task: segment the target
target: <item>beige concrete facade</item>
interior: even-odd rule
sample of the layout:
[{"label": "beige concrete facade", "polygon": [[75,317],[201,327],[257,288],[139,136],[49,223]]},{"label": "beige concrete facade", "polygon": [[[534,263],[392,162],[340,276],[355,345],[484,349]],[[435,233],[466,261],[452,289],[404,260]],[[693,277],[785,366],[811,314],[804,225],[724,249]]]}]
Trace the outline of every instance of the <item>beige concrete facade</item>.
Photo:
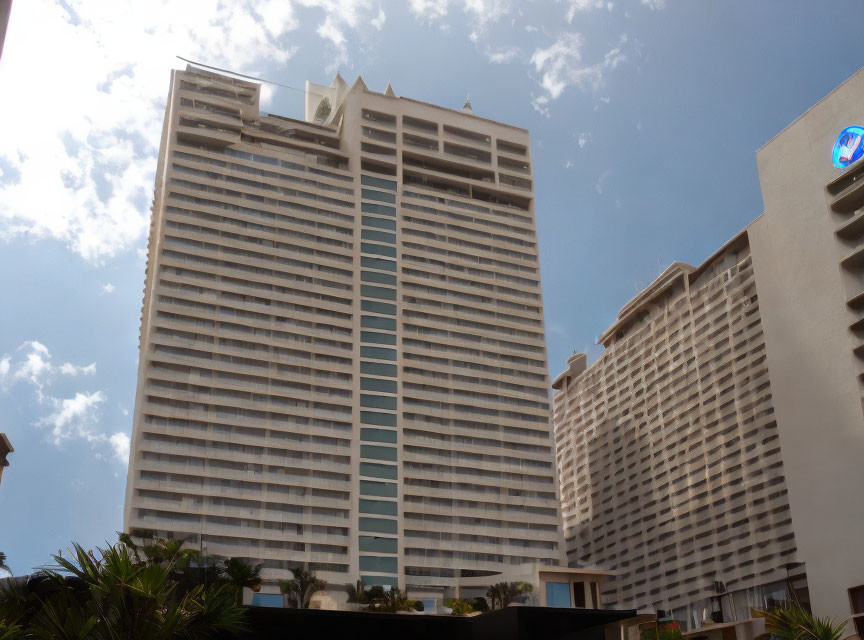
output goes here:
[{"label": "beige concrete facade", "polygon": [[124,525],[182,539],[213,554],[264,561],[267,590],[295,564],[303,561],[331,584],[397,584],[418,597],[450,594],[464,577],[490,575],[526,563],[558,564],[562,558],[560,516],[547,390],[548,385],[528,131],[461,112],[369,90],[360,78],[351,88],[338,76],[331,86],[308,84],[306,121],[265,114],[259,110],[259,86],[251,82],[190,68],[173,72],[158,166],[142,319],[139,373]]},{"label": "beige concrete facade", "polygon": [[664,609],[694,630],[712,610],[722,609],[724,620],[745,620],[750,606],[764,607],[785,597],[787,577],[800,596],[808,595],[815,613],[845,620],[855,610],[853,589],[864,584],[864,558],[859,545],[864,526],[862,385],[864,324],[864,185],[862,160],[841,171],[832,166],[831,148],[843,128],[864,123],[864,72],[859,72],[757,152],[765,213],[698,268],[676,263],[623,309],[614,325],[600,338],[606,352],[589,369],[580,353],[554,382],[556,437],[568,557],[571,562],[600,564],[619,573],[607,583],[605,602],[614,606]]}]

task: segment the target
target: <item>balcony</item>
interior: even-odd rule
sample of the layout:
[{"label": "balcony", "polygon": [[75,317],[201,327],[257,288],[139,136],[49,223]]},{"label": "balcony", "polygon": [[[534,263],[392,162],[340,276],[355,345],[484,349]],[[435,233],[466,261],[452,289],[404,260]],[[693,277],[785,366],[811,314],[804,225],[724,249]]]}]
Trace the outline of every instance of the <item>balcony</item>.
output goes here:
[{"label": "balcony", "polygon": [[859,211],[843,223],[837,228],[836,233],[840,238],[847,240],[855,240],[860,238],[864,233],[864,210]]},{"label": "balcony", "polygon": [[438,152],[439,148],[438,141],[407,133],[403,133],[403,144],[431,151]]},{"label": "balcony", "polygon": [[856,163],[839,177],[828,184],[826,188],[828,192],[832,210],[842,213],[851,213],[864,206],[864,163]]},{"label": "balcony", "polygon": [[396,144],[396,134],[392,132],[384,131],[364,126],[362,128],[362,133],[364,137],[374,140],[391,144]]},{"label": "balcony", "polygon": [[179,140],[216,147],[226,147],[240,142],[240,133],[235,131],[231,131],[209,127],[199,123],[189,122],[181,120],[181,124],[177,128],[177,136]]},{"label": "balcony", "polygon": [[444,125],[444,133],[446,138],[453,139],[487,148],[491,147],[491,137],[488,135],[462,129],[448,125]]},{"label": "balcony", "polygon": [[859,242],[841,261],[841,266],[847,269],[855,269],[864,266],[864,242]]}]

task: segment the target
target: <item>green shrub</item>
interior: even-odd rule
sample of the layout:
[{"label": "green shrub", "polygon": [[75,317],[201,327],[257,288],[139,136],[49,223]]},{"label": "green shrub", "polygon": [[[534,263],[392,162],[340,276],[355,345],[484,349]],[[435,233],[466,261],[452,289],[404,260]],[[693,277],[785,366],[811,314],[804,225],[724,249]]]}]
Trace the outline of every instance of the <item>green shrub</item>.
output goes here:
[{"label": "green shrub", "polygon": [[453,610],[451,615],[462,616],[475,612],[471,604],[465,601],[461,600],[447,599],[451,601],[451,604],[447,605]]},{"label": "green shrub", "polygon": [[480,612],[485,612],[489,611],[489,607],[488,603],[486,599],[482,597],[476,597],[470,602],[474,610]]}]

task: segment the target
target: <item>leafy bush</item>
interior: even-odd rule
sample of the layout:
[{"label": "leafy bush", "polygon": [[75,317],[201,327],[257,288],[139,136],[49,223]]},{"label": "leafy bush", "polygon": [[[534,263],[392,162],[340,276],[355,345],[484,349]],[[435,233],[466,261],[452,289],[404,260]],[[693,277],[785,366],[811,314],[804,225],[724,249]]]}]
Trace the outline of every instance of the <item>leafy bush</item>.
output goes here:
[{"label": "leafy bush", "polygon": [[463,600],[451,598],[444,599],[445,606],[453,610],[451,614],[460,616],[469,614],[474,612],[474,609],[471,604]]},{"label": "leafy bush", "polygon": [[205,639],[223,632],[239,631],[244,610],[235,603],[231,586],[225,581],[206,587],[202,584],[181,586],[181,579],[190,569],[178,545],[159,543],[145,561],[131,547],[121,543],[94,552],[85,550],[78,544],[73,545],[70,559],[60,554],[53,556],[56,566],[33,575],[24,586],[7,585],[0,592],[0,636],[6,640],[21,638],[85,638],[89,640],[112,640],[118,638],[133,638],[145,640]]},{"label": "leafy bush", "polygon": [[799,604],[796,603],[790,606],[776,608],[769,611],[759,611],[758,614],[765,617],[766,623],[766,630],[773,635],[790,640],[840,640],[845,632],[845,623],[836,621],[829,618],[819,618],[812,615],[809,611]]},{"label": "leafy bush", "polygon": [[641,636],[642,640],[682,640],[682,633],[678,622],[674,622],[658,623],[659,637],[654,627],[647,628],[642,631]]},{"label": "leafy bush", "polygon": [[476,597],[470,602],[474,610],[480,612],[485,612],[489,611],[489,606],[487,600],[483,597]]},{"label": "leafy bush", "polygon": [[[394,588],[380,596],[370,600],[370,606],[365,610],[375,612],[385,612],[392,613],[417,610],[415,607],[416,601],[408,599],[406,594],[402,593],[398,588]],[[420,603],[421,608],[423,603]]]}]

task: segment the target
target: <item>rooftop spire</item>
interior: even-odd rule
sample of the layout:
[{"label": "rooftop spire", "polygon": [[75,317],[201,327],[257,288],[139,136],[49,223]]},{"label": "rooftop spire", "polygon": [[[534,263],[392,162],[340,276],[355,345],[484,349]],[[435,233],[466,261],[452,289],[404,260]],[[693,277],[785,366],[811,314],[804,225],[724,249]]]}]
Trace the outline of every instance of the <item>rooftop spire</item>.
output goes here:
[{"label": "rooftop spire", "polygon": [[390,82],[388,80],[388,83],[384,93],[385,96],[392,97],[396,97],[396,95],[394,91]]},{"label": "rooftop spire", "polygon": [[472,106],[470,102],[470,92],[466,94],[466,101],[461,110],[462,111],[466,113],[473,114],[473,111]]}]

